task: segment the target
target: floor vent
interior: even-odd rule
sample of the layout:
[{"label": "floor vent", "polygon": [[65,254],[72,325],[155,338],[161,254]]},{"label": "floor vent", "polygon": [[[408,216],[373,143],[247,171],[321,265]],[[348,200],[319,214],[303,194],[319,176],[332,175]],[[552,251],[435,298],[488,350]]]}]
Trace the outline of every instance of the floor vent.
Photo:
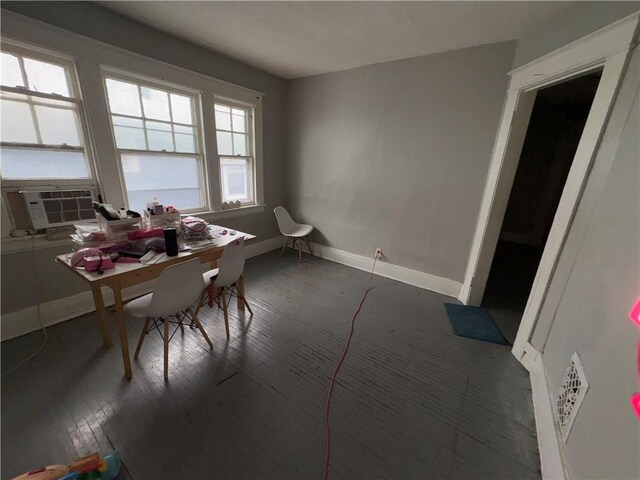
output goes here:
[{"label": "floor vent", "polygon": [[566,372],[556,398],[556,410],[558,422],[564,443],[567,439],[576,416],[587,391],[589,386],[586,378],[581,360],[577,353],[574,353]]}]

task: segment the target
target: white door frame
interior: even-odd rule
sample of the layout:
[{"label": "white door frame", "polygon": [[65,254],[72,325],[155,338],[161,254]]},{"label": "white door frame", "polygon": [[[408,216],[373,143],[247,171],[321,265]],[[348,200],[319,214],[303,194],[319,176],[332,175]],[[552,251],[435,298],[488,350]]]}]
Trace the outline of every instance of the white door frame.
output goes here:
[{"label": "white door frame", "polygon": [[512,352],[526,368],[532,367],[540,354],[530,343],[531,337],[589,173],[591,165],[607,121],[636,36],[639,14],[635,13],[510,72],[510,82],[490,165],[471,251],[459,299],[463,304],[479,305],[483,296],[498,238],[537,90],[597,69],[602,69],[602,75],[562,194],[513,347]]}]

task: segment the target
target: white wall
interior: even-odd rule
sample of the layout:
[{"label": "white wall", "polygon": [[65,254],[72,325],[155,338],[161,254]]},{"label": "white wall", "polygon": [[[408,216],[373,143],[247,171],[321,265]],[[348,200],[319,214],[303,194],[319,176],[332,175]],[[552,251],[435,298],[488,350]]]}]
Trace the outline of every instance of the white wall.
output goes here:
[{"label": "white wall", "polygon": [[636,346],[639,330],[628,320],[628,313],[640,293],[640,147],[639,143],[640,121],[640,107],[638,102],[639,56],[636,51],[612,116],[626,119],[614,158],[597,157],[593,176],[590,180],[565,248],[569,257],[562,260],[553,279],[552,292],[544,306],[541,317],[554,319],[549,336],[544,345],[544,359],[552,395],[557,391],[572,353],[576,350],[582,359],[590,387],[564,450],[566,464],[571,478],[614,479],[639,478],[640,427],[629,403],[630,394],[640,389],[636,367]]},{"label": "white wall", "polygon": [[483,188],[507,84],[507,76],[515,46],[512,41],[357,68],[346,71],[298,79],[291,82],[289,107],[287,184],[288,190],[287,204],[300,219],[317,227],[315,241],[352,253],[370,257],[378,246],[383,249],[386,262],[457,281],[463,280]]},{"label": "white wall", "polygon": [[[561,446],[569,478],[592,479],[632,479],[640,476],[640,428],[629,402],[631,394],[640,389],[636,361],[638,330],[628,319],[628,312],[640,293],[640,108],[638,97],[640,78],[639,56],[637,48],[630,62],[600,144],[588,179],[531,340],[536,349],[542,351],[550,395],[555,396],[572,354],[578,352],[583,362],[590,387],[567,442]],[[604,6],[599,2],[592,5],[575,5],[518,43],[515,66],[535,58],[638,10],[638,3],[613,2]]]}]

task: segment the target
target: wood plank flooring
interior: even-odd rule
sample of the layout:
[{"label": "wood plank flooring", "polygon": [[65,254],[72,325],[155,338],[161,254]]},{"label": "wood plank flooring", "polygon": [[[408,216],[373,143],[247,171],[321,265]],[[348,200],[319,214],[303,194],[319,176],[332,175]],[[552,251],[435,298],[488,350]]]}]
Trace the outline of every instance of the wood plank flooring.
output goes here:
[{"label": "wood plank flooring", "polygon": [[[222,311],[205,307],[200,317],[215,346],[210,351],[201,335],[189,329],[175,335],[170,345],[169,384],[163,382],[162,342],[158,334],[148,335],[138,360],[133,362],[134,380],[123,380],[119,346],[103,351],[96,319],[91,314],[48,328],[49,343],[32,361],[2,380],[2,479],[6,479],[44,464],[63,463],[96,450],[120,452],[125,467],[120,479],[291,478],[321,478],[324,458],[324,399],[353,314],[368,279],[368,273],[305,255],[302,265],[291,255],[272,252],[247,261],[247,293],[255,315],[251,318],[231,307],[231,341],[226,343]],[[453,299],[377,276],[357,323],[352,345],[337,381],[332,408],[332,479],[428,479],[432,478],[515,479],[541,478],[528,374],[510,354],[510,348],[457,337],[452,332],[442,303]],[[2,343],[2,368],[5,372],[35,350],[43,339],[40,331]],[[143,322],[128,318],[132,353]],[[236,372],[235,376],[217,387],[218,381]]]}]

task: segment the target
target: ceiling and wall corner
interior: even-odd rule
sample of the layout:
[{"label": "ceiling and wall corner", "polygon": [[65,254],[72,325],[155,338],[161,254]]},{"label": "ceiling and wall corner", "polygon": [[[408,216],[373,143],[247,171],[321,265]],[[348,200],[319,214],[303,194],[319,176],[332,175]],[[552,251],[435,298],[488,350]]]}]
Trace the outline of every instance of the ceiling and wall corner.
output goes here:
[{"label": "ceiling and wall corner", "polygon": [[585,1],[563,9],[543,22],[538,23],[519,38],[513,68],[517,68],[550,52],[598,30],[612,23],[636,12],[640,9],[640,3],[636,1]]},{"label": "ceiling and wall corner", "polygon": [[249,2],[99,1],[101,5],[160,30],[221,53],[282,77],[290,79],[350,69],[362,66],[487,44],[518,39],[535,25],[545,21],[580,2],[498,2],[494,1],[364,2]]}]

